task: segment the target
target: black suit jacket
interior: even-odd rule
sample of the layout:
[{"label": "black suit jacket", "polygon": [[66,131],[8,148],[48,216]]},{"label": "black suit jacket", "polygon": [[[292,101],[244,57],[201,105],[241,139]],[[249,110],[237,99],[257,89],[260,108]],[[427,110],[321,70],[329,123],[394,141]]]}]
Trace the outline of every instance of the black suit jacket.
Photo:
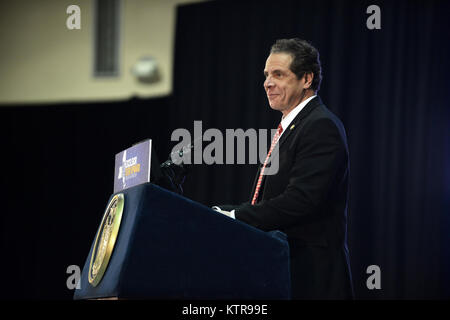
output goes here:
[{"label": "black suit jacket", "polygon": [[353,297],[353,291],[346,238],[349,165],[349,157],[345,130],[340,120],[326,108],[319,97],[315,97],[306,105],[291,123],[280,138],[278,151],[273,151],[272,158],[279,155],[279,169],[277,174],[264,176],[258,203],[254,205],[250,203],[259,174],[258,169],[250,201],[239,206],[224,206],[224,210],[235,209],[236,218],[265,231],[280,230],[287,234],[290,247],[291,263],[292,295],[293,299],[345,299]]}]

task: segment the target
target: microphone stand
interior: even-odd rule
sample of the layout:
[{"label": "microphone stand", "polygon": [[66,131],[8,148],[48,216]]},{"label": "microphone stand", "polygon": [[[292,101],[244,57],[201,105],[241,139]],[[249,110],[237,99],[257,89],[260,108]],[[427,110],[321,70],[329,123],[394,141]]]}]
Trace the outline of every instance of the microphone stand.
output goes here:
[{"label": "microphone stand", "polygon": [[[188,173],[189,173],[190,165],[185,165],[182,161],[178,164],[172,161],[172,153],[168,160],[161,164],[160,167],[162,173],[168,182],[171,190],[179,194],[183,195],[183,190],[182,186]],[[179,157],[182,159],[184,152],[182,148],[178,153]],[[189,149],[193,148],[191,146]]]}]

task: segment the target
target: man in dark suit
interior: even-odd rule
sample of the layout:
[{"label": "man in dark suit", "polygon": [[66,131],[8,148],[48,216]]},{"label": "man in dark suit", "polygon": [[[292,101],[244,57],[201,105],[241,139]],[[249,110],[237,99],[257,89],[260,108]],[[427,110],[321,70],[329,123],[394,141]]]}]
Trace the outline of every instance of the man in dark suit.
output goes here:
[{"label": "man in dark suit", "polygon": [[321,81],[321,69],[318,51],[307,42],[299,39],[283,39],[277,41],[272,47],[264,69],[265,78],[264,86],[271,109],[282,111],[282,119],[273,143],[278,149],[274,148],[271,158],[278,156],[279,162],[278,173],[271,175],[263,174],[269,168],[263,165],[259,168],[249,202],[236,206],[220,206],[222,210],[231,211],[231,216],[265,231],[280,230],[287,234],[290,247],[292,299],[353,299],[353,291],[347,244],[347,210],[349,167],[349,157],[345,130],[340,120],[325,106],[317,95]]}]

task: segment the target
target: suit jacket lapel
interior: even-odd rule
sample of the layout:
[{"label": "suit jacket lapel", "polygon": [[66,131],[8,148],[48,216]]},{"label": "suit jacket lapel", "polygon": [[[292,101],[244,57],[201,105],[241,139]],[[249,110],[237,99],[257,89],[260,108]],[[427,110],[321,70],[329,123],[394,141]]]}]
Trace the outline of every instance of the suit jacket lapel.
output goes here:
[{"label": "suit jacket lapel", "polygon": [[271,158],[277,156],[278,156],[279,150],[292,132],[296,130],[299,126],[302,120],[314,109],[319,105],[323,103],[322,102],[319,96],[317,96],[307,103],[307,104],[299,113],[289,125],[285,130],[285,131],[282,135],[278,143],[278,146],[274,149],[272,153]]},{"label": "suit jacket lapel", "polygon": [[[285,130],[287,130],[282,135],[278,142],[278,146],[272,151],[271,158],[269,161],[269,167],[271,164],[271,159],[274,159],[274,157],[278,156],[279,150],[288,137],[295,129],[299,127],[300,122],[315,108],[321,104],[322,102],[319,96],[317,96],[307,103],[307,104],[299,113],[289,125]],[[251,195],[250,200],[251,202],[255,189],[256,185],[262,166],[260,163],[255,180],[253,186]],[[259,199],[262,199],[263,193],[265,186],[265,178],[264,176],[259,197]]]},{"label": "suit jacket lapel", "polygon": [[319,96],[317,96],[310,101],[306,104],[306,105],[299,113],[289,125],[285,130],[287,131],[282,134],[282,135],[279,141],[279,147],[281,147],[291,133],[292,132],[296,129],[302,120],[315,108],[319,105],[322,104],[321,100]]}]

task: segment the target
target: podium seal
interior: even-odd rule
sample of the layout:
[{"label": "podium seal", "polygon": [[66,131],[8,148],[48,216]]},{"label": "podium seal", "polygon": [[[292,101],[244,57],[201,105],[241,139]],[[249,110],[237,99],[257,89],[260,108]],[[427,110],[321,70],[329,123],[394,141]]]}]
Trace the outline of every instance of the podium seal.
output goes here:
[{"label": "podium seal", "polygon": [[91,285],[95,287],[100,283],[105,272],[114,249],[115,242],[119,231],[124,205],[124,198],[123,194],[116,194],[109,203],[103,217],[96,236],[90,260],[88,280]]}]

